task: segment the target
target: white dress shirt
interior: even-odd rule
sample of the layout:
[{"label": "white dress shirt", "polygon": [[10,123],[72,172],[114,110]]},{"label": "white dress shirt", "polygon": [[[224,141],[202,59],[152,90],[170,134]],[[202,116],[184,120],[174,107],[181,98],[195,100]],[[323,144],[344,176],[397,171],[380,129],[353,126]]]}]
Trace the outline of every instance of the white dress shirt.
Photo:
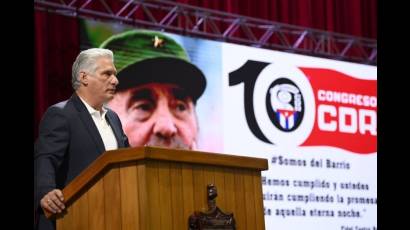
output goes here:
[{"label": "white dress shirt", "polygon": [[107,112],[107,108],[102,107],[102,112],[96,110],[92,107],[84,100],[80,97],[80,98],[85,105],[93,120],[96,126],[103,141],[105,148],[106,151],[111,150],[117,149],[118,148],[118,144],[113,131],[109,124],[106,120],[105,117]]}]

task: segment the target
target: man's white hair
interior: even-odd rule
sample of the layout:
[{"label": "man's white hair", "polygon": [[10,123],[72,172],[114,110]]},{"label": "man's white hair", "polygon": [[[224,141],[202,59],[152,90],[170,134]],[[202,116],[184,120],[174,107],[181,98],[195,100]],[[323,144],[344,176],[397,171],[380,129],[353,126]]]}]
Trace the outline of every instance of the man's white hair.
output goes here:
[{"label": "man's white hair", "polygon": [[86,71],[90,73],[94,73],[96,71],[97,67],[96,62],[99,58],[104,57],[110,58],[113,62],[114,60],[113,52],[111,50],[100,48],[91,48],[80,52],[80,53],[73,64],[72,69],[72,86],[74,90],[76,90],[80,87],[79,75],[81,71]]}]

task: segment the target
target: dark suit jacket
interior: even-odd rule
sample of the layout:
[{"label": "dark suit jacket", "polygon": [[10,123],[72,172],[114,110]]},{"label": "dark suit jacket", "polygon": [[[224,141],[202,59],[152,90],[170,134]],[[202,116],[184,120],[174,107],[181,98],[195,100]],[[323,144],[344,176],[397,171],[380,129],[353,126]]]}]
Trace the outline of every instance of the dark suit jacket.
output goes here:
[{"label": "dark suit jacket", "polygon": [[[40,123],[39,132],[39,136],[35,144],[34,158],[35,180],[35,208],[38,212],[38,229],[53,229],[52,223],[45,218],[39,205],[41,198],[50,191],[56,188],[62,189],[98,157],[105,151],[103,141],[93,120],[87,109],[79,97],[74,93],[69,100],[54,105],[48,108],[43,117]],[[118,148],[129,147],[128,139],[123,131],[120,120],[116,113],[109,109],[108,110],[105,117],[112,128],[118,144]]]}]

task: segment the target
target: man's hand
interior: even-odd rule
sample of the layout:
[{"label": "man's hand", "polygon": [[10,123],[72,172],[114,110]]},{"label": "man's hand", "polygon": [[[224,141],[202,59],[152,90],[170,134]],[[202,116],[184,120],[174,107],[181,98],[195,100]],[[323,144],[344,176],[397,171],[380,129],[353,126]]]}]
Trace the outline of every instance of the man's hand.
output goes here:
[{"label": "man's hand", "polygon": [[58,189],[54,189],[48,193],[41,199],[40,204],[43,209],[53,213],[61,213],[61,211],[65,209],[65,206],[63,202],[64,200],[64,198],[61,190]]}]

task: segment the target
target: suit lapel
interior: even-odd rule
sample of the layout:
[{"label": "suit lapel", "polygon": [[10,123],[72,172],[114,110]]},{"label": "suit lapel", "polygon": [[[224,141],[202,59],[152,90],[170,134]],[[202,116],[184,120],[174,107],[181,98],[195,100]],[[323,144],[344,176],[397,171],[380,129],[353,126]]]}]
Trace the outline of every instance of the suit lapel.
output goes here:
[{"label": "suit lapel", "polygon": [[87,130],[94,141],[100,154],[104,152],[105,152],[105,147],[101,137],[95,124],[92,118],[87,109],[77,94],[74,93],[70,100],[72,100],[74,105],[79,113],[80,118],[82,121]]},{"label": "suit lapel", "polygon": [[120,129],[121,128],[120,125],[116,124],[114,124],[114,120],[115,121],[109,109],[106,115],[106,119],[113,131],[118,144],[118,148],[124,147],[124,144],[122,138],[122,133]]}]

